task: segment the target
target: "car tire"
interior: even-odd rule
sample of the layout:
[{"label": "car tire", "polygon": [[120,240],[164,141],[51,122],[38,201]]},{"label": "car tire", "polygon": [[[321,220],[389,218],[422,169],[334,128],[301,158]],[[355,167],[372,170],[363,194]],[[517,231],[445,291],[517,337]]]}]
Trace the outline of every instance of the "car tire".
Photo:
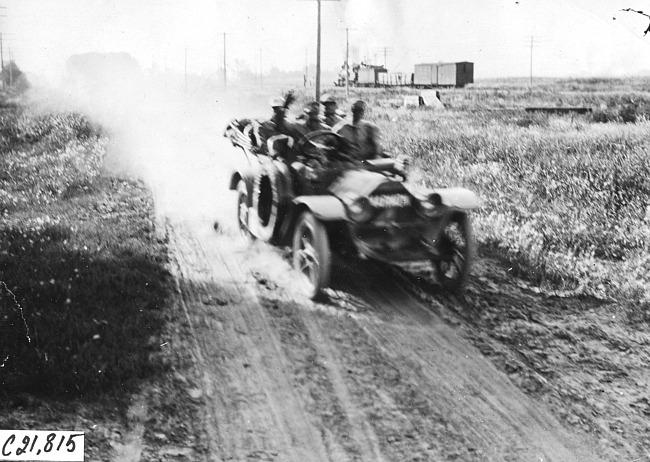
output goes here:
[{"label": "car tire", "polygon": [[307,211],[302,213],[299,217],[294,230],[292,244],[292,258],[293,268],[300,273],[300,288],[303,293],[313,300],[322,295],[324,289],[329,286],[332,260],[328,234],[326,229],[322,222],[315,217],[312,213]]},{"label": "car tire", "polygon": [[447,291],[454,293],[461,292],[467,281],[475,253],[475,245],[469,216],[464,213],[457,213],[451,219],[443,231],[438,246],[439,255],[433,258],[432,262],[437,282]]},{"label": "car tire", "polygon": [[249,225],[250,217],[248,190],[244,181],[239,179],[236,190],[237,192],[237,220],[239,232],[243,238],[250,242],[255,241],[255,236],[251,233]]}]

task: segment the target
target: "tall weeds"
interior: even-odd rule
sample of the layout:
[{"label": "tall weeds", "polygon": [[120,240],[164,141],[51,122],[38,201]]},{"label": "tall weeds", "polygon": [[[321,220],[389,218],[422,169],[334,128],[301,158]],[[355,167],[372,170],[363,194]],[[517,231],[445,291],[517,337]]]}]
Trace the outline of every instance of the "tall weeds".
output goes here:
[{"label": "tall weeds", "polygon": [[[490,98],[479,87],[447,92],[452,102],[446,111],[394,109],[375,101],[372,117],[380,126],[386,147],[394,153],[410,157],[414,166],[413,183],[433,187],[460,185],[475,190],[482,198],[482,207],[475,215],[475,230],[483,252],[499,256],[512,271],[544,287],[562,289],[603,297],[620,297],[648,306],[650,302],[650,160],[648,152],[650,125],[642,116],[634,124],[615,117],[603,124],[590,115],[556,115],[528,113],[521,110],[523,99],[514,98],[512,90],[489,89],[498,97]],[[597,93],[589,91],[589,85],[580,83],[580,90],[550,87],[537,89],[533,98],[554,106],[559,91],[566,91],[572,102],[584,105],[629,100],[628,88],[599,100]],[[645,92],[636,102],[642,106],[650,100]],[[521,108],[498,109],[516,103]],[[503,97],[511,98],[510,103],[500,103]]]}]

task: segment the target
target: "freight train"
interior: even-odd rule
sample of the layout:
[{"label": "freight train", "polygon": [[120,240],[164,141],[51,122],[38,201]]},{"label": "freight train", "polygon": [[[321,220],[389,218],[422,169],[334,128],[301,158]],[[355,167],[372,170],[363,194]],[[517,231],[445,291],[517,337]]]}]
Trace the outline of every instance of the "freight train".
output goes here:
[{"label": "freight train", "polygon": [[[453,63],[430,63],[416,64],[413,73],[389,73],[385,67],[362,63],[352,67],[352,73],[349,84],[353,86],[364,87],[393,87],[402,86],[420,88],[453,87],[462,87],[473,82],[474,63],[469,62],[457,62]],[[345,76],[343,75],[334,83],[338,86],[345,86]]]}]

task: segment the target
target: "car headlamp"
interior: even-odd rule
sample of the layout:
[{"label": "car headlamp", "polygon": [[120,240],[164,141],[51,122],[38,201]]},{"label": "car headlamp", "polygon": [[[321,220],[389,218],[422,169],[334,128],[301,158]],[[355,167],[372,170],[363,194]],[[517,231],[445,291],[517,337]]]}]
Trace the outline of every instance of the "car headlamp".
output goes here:
[{"label": "car headlamp", "polygon": [[419,201],[419,212],[428,217],[434,217],[440,215],[440,206],[442,205],[442,201],[440,195],[436,193],[431,193],[426,199]]},{"label": "car headlamp", "polygon": [[348,205],[348,210],[349,218],[357,222],[366,222],[373,218],[375,212],[374,208],[366,197],[360,197]]}]

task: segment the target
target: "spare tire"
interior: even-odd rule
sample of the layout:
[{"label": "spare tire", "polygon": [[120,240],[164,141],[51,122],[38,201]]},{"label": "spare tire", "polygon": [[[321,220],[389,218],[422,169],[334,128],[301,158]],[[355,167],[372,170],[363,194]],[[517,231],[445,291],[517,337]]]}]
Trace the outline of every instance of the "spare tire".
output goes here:
[{"label": "spare tire", "polygon": [[274,236],[276,230],[279,226],[280,198],[280,179],[277,171],[272,167],[265,169],[255,177],[253,189],[253,205],[254,215],[258,221],[256,229],[258,238],[264,241],[270,241]]}]

